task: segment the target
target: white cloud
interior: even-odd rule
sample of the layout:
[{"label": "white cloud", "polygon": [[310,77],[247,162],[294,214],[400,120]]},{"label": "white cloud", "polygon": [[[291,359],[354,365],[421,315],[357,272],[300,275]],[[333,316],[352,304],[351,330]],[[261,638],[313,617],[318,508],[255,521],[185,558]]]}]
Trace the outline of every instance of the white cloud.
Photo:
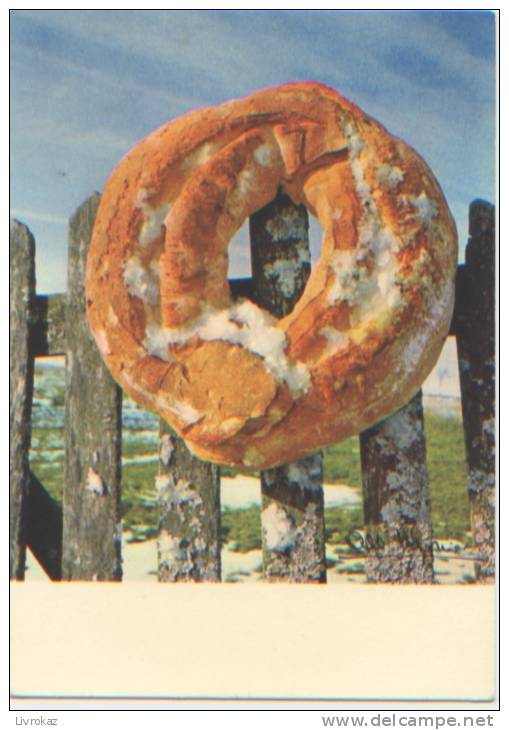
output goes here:
[{"label": "white cloud", "polygon": [[[244,77],[274,75],[274,70],[293,70],[297,61],[300,68],[307,68],[312,73],[331,75],[347,78],[349,70],[362,68],[363,72],[373,70],[377,80],[385,86],[399,77],[405,83],[406,67],[390,72],[387,63],[380,65],[388,49],[405,47],[437,63],[449,74],[453,73],[466,84],[483,86],[491,68],[487,60],[472,56],[458,39],[432,23],[433,18],[425,13],[347,12],[301,14],[290,10],[284,14],[235,12],[167,11],[86,12],[80,11],[34,11],[25,14],[38,22],[88,42],[92,39],[108,48],[120,51],[167,66],[170,79],[172,60],[183,68],[194,69],[208,76],[212,73],[227,84],[233,78],[235,88]],[[414,88],[420,84],[417,77],[411,82]],[[316,33],[306,33],[307,23]]]},{"label": "white cloud", "polygon": [[[22,45],[14,39],[12,46],[19,70],[14,65],[14,72],[20,82],[27,81],[28,85],[26,91],[37,98],[43,97],[47,101],[52,98],[58,103],[64,103],[69,93],[76,97],[81,97],[84,105],[100,90],[102,94],[108,94],[110,98],[116,98],[121,92],[139,95],[144,98],[151,97],[174,107],[190,109],[197,104],[196,97],[176,94],[169,89],[155,88],[148,83],[138,82],[128,75],[122,73],[122,69],[111,65],[99,66],[95,63],[80,62],[69,55],[64,60],[61,54],[50,48],[43,49]],[[44,85],[40,87],[30,81],[34,74],[45,72]]]},{"label": "white cloud", "polygon": [[45,213],[23,208],[11,208],[11,217],[19,219],[23,223],[29,224],[30,221],[34,221],[58,225],[67,225],[68,221],[66,217],[55,214]]}]

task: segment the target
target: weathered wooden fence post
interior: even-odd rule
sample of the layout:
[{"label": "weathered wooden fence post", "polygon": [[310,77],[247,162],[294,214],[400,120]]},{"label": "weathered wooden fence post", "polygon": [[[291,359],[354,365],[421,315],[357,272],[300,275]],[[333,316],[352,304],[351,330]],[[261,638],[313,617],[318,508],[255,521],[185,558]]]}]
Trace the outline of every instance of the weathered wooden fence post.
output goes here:
[{"label": "weathered wooden fence post", "polygon": [[156,479],[159,507],[158,562],[159,582],[204,581],[219,582],[221,578],[220,489],[220,467],[199,460],[191,454],[183,440],[174,435],[166,422],[160,419],[159,475]]},{"label": "weathered wooden fence post", "polygon": [[68,293],[66,326],[65,470],[63,504],[63,578],[69,580],[121,580],[120,464],[121,440],[121,391],[113,381],[101,357],[88,328],[85,300],[85,270],[86,256],[100,196],[96,193],[83,203],[71,218],[69,240]]},{"label": "weathered wooden fence post", "polygon": [[[262,506],[262,535],[264,576],[269,580],[296,582],[326,582],[324,511],[324,500],[322,484],[322,455],[318,453],[290,464],[261,472]],[[250,225],[253,286],[253,300],[279,318],[290,312],[302,293],[311,269],[308,233],[308,218],[305,206],[296,206],[284,193],[279,193],[275,200],[251,216]]]},{"label": "weathered wooden fence post", "polygon": [[469,476],[469,491],[472,531],[477,554],[476,577],[479,582],[493,582],[495,574],[495,324],[495,206],[477,199],[470,206],[469,230],[470,236],[466,251],[465,265],[458,271],[457,339],[465,441]]},{"label": "weathered wooden fence post", "polygon": [[397,412],[361,434],[360,439],[364,502],[366,561],[366,576],[368,581],[399,583],[428,583],[433,581],[433,561],[432,534],[422,401],[422,394],[420,390],[409,403]]},{"label": "weathered wooden fence post", "polygon": [[31,326],[35,301],[35,241],[27,227],[17,221],[12,221],[10,231],[10,434],[10,578],[20,580],[24,579],[28,520],[27,515],[30,480],[29,457],[31,430],[31,415],[33,384],[33,357],[30,350]]}]

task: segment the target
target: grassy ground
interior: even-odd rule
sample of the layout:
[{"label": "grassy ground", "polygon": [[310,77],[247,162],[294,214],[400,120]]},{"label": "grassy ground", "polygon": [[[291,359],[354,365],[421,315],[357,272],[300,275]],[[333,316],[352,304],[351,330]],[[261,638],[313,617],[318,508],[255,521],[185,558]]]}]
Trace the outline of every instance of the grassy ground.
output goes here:
[{"label": "grassy ground", "polygon": [[[467,544],[469,539],[469,512],[466,484],[466,473],[462,426],[459,418],[443,417],[427,412],[425,421],[433,526],[436,539],[453,538]],[[143,539],[156,533],[157,525],[157,507],[154,483],[157,470],[157,435],[153,420],[151,429],[141,420],[139,428],[124,428],[122,449],[124,458],[122,511],[124,528],[132,532],[135,539]],[[33,470],[48,490],[57,500],[61,502],[63,475],[63,369],[37,366],[36,370],[34,420],[31,462]],[[362,491],[358,437],[354,437],[327,449],[324,453],[325,482],[345,484]],[[233,542],[239,551],[246,551],[260,546],[261,539],[259,507],[253,506],[246,509],[223,509],[223,539]],[[326,535],[328,544],[340,544],[352,529],[360,529],[363,525],[362,508],[326,508]],[[154,461],[134,462],[137,457],[154,455]],[[129,403],[128,407],[136,411],[136,405]],[[232,470],[225,470],[226,475],[233,475]]]},{"label": "grassy ground", "polygon": [[[469,507],[466,486],[467,482],[462,424],[459,419],[441,417],[427,413],[425,423],[430,496],[434,536],[438,539],[455,539],[467,545],[470,541]],[[353,438],[325,450],[324,455],[325,482],[346,484],[362,491],[358,438]],[[240,510],[225,510],[223,517],[223,529],[239,551],[245,551],[261,546],[260,521],[260,511],[258,507],[253,506]],[[336,545],[345,542],[346,536],[353,530],[362,529],[364,520],[361,507],[348,508],[332,507],[325,510],[326,543]]]}]

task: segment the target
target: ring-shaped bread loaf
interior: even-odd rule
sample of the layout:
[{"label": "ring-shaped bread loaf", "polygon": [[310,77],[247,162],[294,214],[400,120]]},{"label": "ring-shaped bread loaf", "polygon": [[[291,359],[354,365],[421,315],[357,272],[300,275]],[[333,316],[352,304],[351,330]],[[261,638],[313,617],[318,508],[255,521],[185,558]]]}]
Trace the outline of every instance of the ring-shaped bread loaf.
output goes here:
[{"label": "ring-shaped bread loaf", "polygon": [[[285,463],[365,429],[404,404],[416,392],[436,361],[448,332],[453,304],[457,249],[456,229],[440,187],[426,164],[415,151],[332,89],[317,83],[296,83],[258,92],[246,98],[192,112],[157,129],[125,156],[110,177],[100,203],[88,257],[86,288],[89,321],[99,349],[115,379],[135,400],[164,417],[200,458],[255,469]],[[248,300],[231,302],[227,278],[229,241],[247,217],[271,201],[280,188],[319,219],[324,233],[321,253],[298,303],[289,315],[279,321]]]}]

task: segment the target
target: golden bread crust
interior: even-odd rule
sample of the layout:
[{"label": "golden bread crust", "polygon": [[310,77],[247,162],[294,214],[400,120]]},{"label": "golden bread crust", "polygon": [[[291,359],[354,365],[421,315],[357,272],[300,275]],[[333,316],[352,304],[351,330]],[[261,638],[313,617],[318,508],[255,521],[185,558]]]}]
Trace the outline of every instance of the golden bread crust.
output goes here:
[{"label": "golden bread crust", "polygon": [[[123,158],[108,181],[99,207],[87,263],[86,291],[89,322],[100,350],[115,379],[135,400],[164,417],[201,458],[249,468],[264,468],[288,462],[366,428],[403,405],[420,386],[438,357],[452,317],[457,250],[456,228],[439,185],[424,161],[407,145],[335,91],[318,83],[297,83],[260,91],[246,98],[190,113],[157,129]],[[278,321],[249,301],[231,302],[227,278],[229,241],[245,218],[272,200],[280,187],[319,218],[324,234],[321,256],[294,311]]]}]

